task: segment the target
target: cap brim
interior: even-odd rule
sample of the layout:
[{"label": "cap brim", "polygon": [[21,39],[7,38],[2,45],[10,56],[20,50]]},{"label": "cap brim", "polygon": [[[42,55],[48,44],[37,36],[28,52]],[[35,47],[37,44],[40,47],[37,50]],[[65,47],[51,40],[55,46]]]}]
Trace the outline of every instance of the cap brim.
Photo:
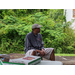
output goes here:
[{"label": "cap brim", "polygon": [[39,25],[36,27],[39,28],[43,26]]}]

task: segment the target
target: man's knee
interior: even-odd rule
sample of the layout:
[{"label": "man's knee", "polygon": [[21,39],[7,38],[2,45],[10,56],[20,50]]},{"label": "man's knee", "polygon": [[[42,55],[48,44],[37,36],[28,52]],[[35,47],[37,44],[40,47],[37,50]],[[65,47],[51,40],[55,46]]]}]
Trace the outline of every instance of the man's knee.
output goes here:
[{"label": "man's knee", "polygon": [[49,49],[52,50],[52,53],[56,52],[55,51],[55,49],[53,48]]},{"label": "man's knee", "polygon": [[51,55],[55,53],[54,49],[53,48]]},{"label": "man's knee", "polygon": [[36,51],[33,51],[31,55],[36,55]]},{"label": "man's knee", "polygon": [[55,49],[53,49],[53,52],[55,52]]}]

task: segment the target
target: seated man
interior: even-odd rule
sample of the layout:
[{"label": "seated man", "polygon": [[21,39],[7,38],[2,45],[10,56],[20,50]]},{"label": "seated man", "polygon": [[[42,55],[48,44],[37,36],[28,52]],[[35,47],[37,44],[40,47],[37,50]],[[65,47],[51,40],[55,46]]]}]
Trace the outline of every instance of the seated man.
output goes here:
[{"label": "seated man", "polygon": [[42,39],[42,37],[40,33],[40,29],[41,25],[35,24],[33,24],[32,28],[32,32],[27,34],[25,40],[25,54],[28,55],[40,56],[50,60],[55,61],[54,48],[44,48],[43,44],[44,46]]}]

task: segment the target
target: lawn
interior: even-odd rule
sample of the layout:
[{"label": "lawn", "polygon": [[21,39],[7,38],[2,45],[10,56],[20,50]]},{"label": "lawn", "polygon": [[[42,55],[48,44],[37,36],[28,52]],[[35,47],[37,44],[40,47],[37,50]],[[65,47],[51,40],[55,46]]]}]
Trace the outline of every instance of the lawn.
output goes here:
[{"label": "lawn", "polygon": [[75,54],[55,54],[55,56],[75,56]]},{"label": "lawn", "polygon": [[[75,56],[75,54],[56,54],[55,52],[55,56]],[[21,54],[25,54],[25,52],[21,52]]]},{"label": "lawn", "polygon": [[[75,54],[56,54],[55,52],[55,56],[75,56]],[[21,54],[25,54],[25,52],[20,52]]]}]

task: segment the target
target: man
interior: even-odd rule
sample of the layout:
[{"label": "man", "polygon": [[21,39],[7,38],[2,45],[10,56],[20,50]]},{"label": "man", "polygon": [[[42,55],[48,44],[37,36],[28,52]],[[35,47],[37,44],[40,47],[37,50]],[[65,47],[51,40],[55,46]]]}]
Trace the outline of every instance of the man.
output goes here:
[{"label": "man", "polygon": [[55,61],[54,48],[44,48],[43,44],[44,46],[44,44],[42,40],[42,37],[40,33],[40,29],[41,25],[35,24],[33,24],[32,28],[32,32],[27,34],[25,40],[25,54],[28,55],[40,56],[50,60]]}]

